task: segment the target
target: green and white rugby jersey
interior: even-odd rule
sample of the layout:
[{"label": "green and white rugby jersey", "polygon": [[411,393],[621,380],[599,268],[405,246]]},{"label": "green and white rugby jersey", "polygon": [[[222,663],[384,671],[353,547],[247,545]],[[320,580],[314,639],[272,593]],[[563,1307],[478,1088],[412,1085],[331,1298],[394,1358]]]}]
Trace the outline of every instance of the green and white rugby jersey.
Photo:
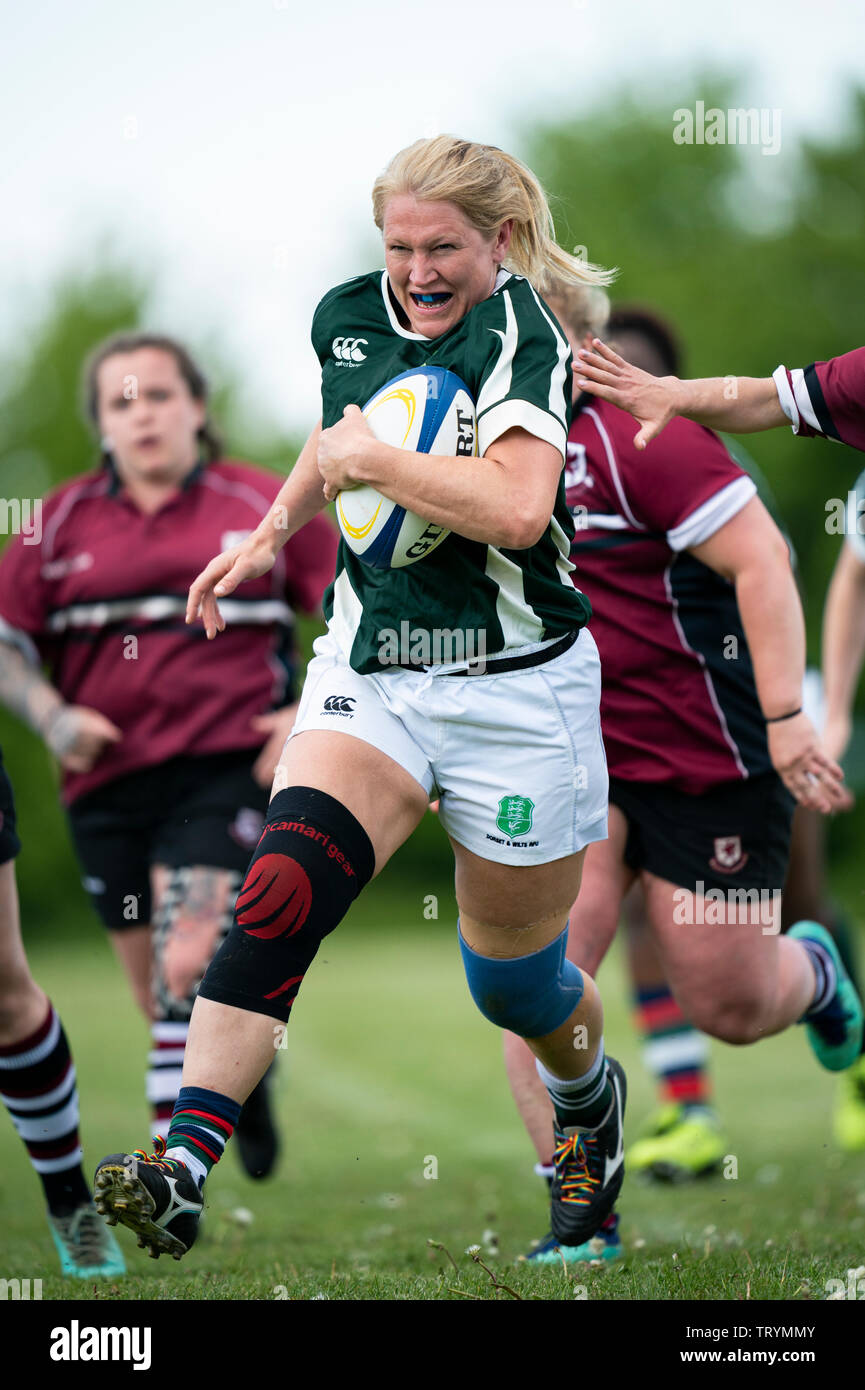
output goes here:
[{"label": "green and white rugby jersey", "polygon": [[[340,284],[323,297],[313,318],[312,341],[322,366],[322,415],[324,428],[337,423],[348,403],[362,407],[392,378],[410,369],[432,364],[454,372],[463,380],[476,403],[479,455],[511,427],[521,427],[565,453],[570,414],[571,378],[569,346],[554,317],[525,278],[500,270],[493,293],[444,335],[430,340],[401,327],[385,271],[377,271]],[[572,585],[569,552],[574,531],[561,478],[550,526],[537,544],[525,550],[504,550],[451,533],[433,552],[410,566],[384,571],[366,565],[341,541],[335,581],[325,595],[324,608],[329,627],[350,665],[360,673],[379,672],[388,664],[427,664],[422,641],[414,653],[401,642],[397,657],[390,634],[449,632],[466,633],[466,652],[491,655],[537,644],[583,626],[592,614],[588,600]]]}]

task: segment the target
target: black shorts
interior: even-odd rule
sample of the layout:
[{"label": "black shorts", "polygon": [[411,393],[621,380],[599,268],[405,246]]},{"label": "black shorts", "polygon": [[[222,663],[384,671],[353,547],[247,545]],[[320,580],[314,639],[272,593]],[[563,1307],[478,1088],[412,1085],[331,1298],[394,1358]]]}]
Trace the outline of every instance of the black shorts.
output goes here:
[{"label": "black shorts", "polygon": [[0,754],[0,864],[5,863],[15,858],[21,849],[21,842],[16,832],[16,819],[12,787],[2,762],[2,754]]},{"label": "black shorts", "polygon": [[269,794],[254,781],[250,771],[258,753],[246,751],[197,757],[180,757],[121,777],[77,799],[68,810],[71,832],[83,875],[83,884],[106,927],[116,930],[149,924],[151,912],[150,867],[158,863],[173,868],[198,865],[245,872],[262,830]]},{"label": "black shorts", "polygon": [[774,770],[747,780],[724,784],[696,796],[661,784],[629,782],[610,777],[609,801],[623,812],[629,824],[624,860],[636,871],[644,870],[699,895],[708,889],[749,888],[771,891],[782,890],[786,876],[795,801]]}]

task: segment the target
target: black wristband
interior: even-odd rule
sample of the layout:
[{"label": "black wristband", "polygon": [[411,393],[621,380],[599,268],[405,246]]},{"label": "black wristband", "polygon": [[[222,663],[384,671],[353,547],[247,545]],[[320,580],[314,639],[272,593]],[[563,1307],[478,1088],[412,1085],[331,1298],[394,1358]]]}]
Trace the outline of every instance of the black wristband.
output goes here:
[{"label": "black wristband", "polygon": [[802,713],[802,706],[786,714],[765,719],[766,725],[788,720]]}]

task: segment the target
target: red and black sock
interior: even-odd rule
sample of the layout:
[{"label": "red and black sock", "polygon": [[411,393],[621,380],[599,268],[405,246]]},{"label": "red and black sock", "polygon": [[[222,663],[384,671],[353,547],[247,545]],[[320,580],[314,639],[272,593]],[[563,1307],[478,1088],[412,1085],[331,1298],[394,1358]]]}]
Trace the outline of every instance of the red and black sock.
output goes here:
[{"label": "red and black sock", "polygon": [[711,1103],[711,1085],[708,1070],[708,1044],[705,1036],[690,1023],[666,985],[636,990],[636,1025],[644,1039],[644,1062],[658,1083],[662,1101],[678,1103],[688,1107],[709,1107]]},{"label": "red and black sock", "polygon": [[147,1098],[151,1106],[156,1127],[162,1132],[161,1126],[170,1122],[180,1090],[185,1047],[189,1029],[189,1021],[157,1020],[152,1024],[151,1033],[153,1045],[148,1057]]},{"label": "red and black sock", "polygon": [[0,1047],[0,1097],[29,1153],[31,1162],[42,1183],[49,1209],[54,1216],[66,1216],[91,1198],[81,1165],[82,1153],[78,1129],[79,1108],[75,1069],[66,1036],[59,1017],[49,1003],[47,1017],[35,1032],[13,1044]]}]

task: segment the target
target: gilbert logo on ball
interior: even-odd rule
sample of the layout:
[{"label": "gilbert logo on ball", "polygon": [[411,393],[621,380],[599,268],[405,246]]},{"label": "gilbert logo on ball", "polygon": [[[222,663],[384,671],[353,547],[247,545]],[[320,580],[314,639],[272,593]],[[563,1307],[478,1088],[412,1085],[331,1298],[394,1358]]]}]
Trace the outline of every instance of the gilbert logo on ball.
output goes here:
[{"label": "gilbert logo on ball", "polygon": [[[407,371],[389,382],[370,399],[363,411],[372,432],[381,442],[410,451],[448,457],[471,457],[477,454],[477,434],[474,402],[462,379],[443,368],[427,366]],[[449,531],[392,502],[370,486],[363,485],[340,492],[336,503],[338,522],[347,545],[363,562],[380,569],[404,567],[426,556],[447,538]]]}]

